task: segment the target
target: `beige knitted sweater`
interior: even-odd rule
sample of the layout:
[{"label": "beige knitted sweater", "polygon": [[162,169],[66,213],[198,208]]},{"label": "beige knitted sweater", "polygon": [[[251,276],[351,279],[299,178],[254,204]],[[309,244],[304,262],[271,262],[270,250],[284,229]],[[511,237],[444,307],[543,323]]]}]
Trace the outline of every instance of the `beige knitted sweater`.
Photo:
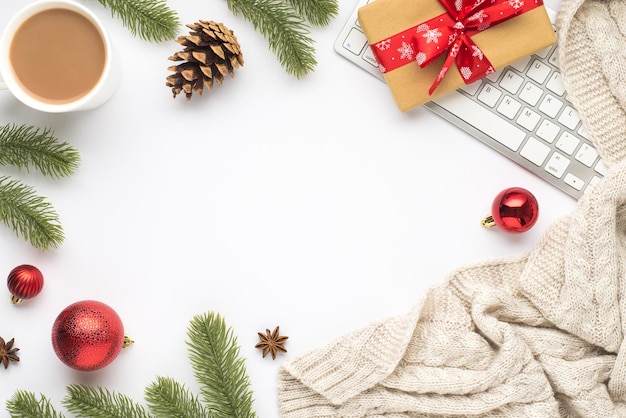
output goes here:
[{"label": "beige knitted sweater", "polygon": [[382,417],[397,418],[442,416],[519,417],[626,417],[626,348],[624,342],[626,319],[626,112],[626,0],[563,0],[557,23],[561,67],[568,91],[606,164],[612,168],[607,176],[580,200],[573,213],[553,224],[533,251],[517,259],[496,261],[458,269],[443,283],[429,291],[418,305],[405,315],[379,321],[283,365],[279,371],[278,400],[283,417]]}]

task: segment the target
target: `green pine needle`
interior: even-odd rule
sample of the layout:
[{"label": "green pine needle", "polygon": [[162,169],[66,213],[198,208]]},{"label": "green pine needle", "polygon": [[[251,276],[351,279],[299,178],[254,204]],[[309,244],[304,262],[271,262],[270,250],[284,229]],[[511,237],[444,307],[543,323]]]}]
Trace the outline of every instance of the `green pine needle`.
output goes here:
[{"label": "green pine needle", "polygon": [[187,334],[190,339],[187,343],[189,348],[189,356],[196,378],[201,384],[201,396],[209,411],[219,417],[247,418],[257,416],[252,410],[252,393],[249,388],[250,384],[248,376],[246,372],[244,359],[239,356],[239,346],[231,328],[227,327],[222,317],[218,314],[210,313],[195,316],[190,323]]},{"label": "green pine needle", "polygon": [[119,417],[130,418],[146,418],[151,417],[142,406],[135,402],[127,396],[101,387],[95,387],[84,385],[74,384],[67,387],[68,394],[62,402],[67,409],[78,417],[101,418]]},{"label": "green pine needle", "polygon": [[196,418],[209,417],[209,415],[197,398],[183,385],[171,378],[165,377],[157,377],[157,380],[147,387],[145,391],[145,397],[151,412],[155,415],[161,417],[184,418]]},{"label": "green pine needle", "polygon": [[15,231],[17,235],[22,237],[36,248],[44,250],[60,246],[64,238],[63,232],[58,216],[51,204],[42,197],[36,195],[32,187],[26,185],[17,180],[13,180],[3,175],[0,179],[0,221]]},{"label": "green pine needle", "polygon": [[[145,398],[148,405],[148,410],[125,395],[103,388],[77,384],[67,386],[68,395],[63,399],[62,404],[77,417],[102,418],[151,418],[150,412],[157,417],[192,418],[257,418],[252,409],[253,399],[248,375],[246,373],[244,359],[239,356],[239,346],[231,328],[228,328],[220,315],[212,312],[194,317],[190,322],[187,334],[191,341],[187,341],[190,360],[197,380],[200,384],[202,402],[183,385],[170,378],[159,377],[145,389]],[[44,396],[38,401],[33,393],[25,391],[17,391],[7,403],[7,409],[14,418],[63,418],[63,415],[57,413]]]},{"label": "green pine needle", "polygon": [[14,394],[6,403],[7,410],[12,418],[63,418],[63,414],[57,412],[51,404],[48,398],[41,394],[38,401],[35,394],[31,392],[22,390],[18,390]]},{"label": "green pine needle", "polygon": [[[290,74],[300,78],[313,71],[316,65],[314,42],[310,35],[308,23],[317,26],[326,26],[339,12],[338,0],[227,0],[228,7],[234,15],[240,14],[247,20],[267,39],[271,51],[275,54],[283,68]],[[178,14],[167,6],[166,0],[97,0],[105,7],[109,9],[114,17],[119,17],[132,34],[149,41],[162,41],[175,39],[180,25]]]},{"label": "green pine needle", "polygon": [[112,16],[120,18],[124,26],[128,28],[133,35],[138,36],[143,40],[160,42],[175,39],[180,25],[180,21],[176,12],[168,7],[165,1],[161,0],[97,0],[104,6],[110,9]]},{"label": "green pine needle", "polygon": [[339,11],[338,0],[288,0],[295,10],[313,25],[318,26],[325,26],[329,24],[332,18],[336,17]]},{"label": "green pine needle", "polygon": [[270,48],[287,73],[300,78],[313,71],[316,65],[314,42],[310,36],[309,27],[301,16],[288,4],[282,0],[227,0],[228,9],[235,15],[241,14],[244,18],[252,23],[255,29],[259,31],[267,40]]},{"label": "green pine needle", "polygon": [[80,162],[80,157],[78,151],[67,143],[59,140],[49,128],[43,130],[33,126],[8,124],[0,127],[0,165],[10,165],[28,170],[31,166],[44,175],[55,177],[63,177],[74,173]]},{"label": "green pine needle", "polygon": [[[68,144],[55,137],[51,129],[41,129],[33,126],[8,124],[0,126],[0,165],[9,165],[29,171],[33,168],[42,174],[53,178],[64,177],[74,173],[80,162],[80,157],[78,151]],[[12,180],[7,176],[1,176],[0,181],[0,220],[17,234],[22,236],[36,248],[46,250],[60,245],[64,238],[63,232],[58,216],[51,204],[42,197],[37,196],[32,188],[16,180]]]}]

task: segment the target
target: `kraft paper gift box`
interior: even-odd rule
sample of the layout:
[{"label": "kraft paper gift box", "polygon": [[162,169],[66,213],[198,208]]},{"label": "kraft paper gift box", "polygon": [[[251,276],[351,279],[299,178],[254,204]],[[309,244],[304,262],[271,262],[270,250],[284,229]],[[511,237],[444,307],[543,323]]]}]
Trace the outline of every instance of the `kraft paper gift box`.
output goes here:
[{"label": "kraft paper gift box", "polygon": [[[504,7],[508,5],[517,6],[525,4],[530,9],[499,23],[485,26],[479,32],[471,34],[471,40],[488,60],[495,71],[515,62],[519,59],[554,44],[556,39],[553,27],[541,0],[495,0]],[[395,48],[399,50],[397,43],[399,36],[411,46],[410,52],[415,52],[416,45],[411,44],[418,35],[429,41],[438,41],[442,37],[432,36],[427,39],[425,24],[444,14],[448,19],[455,19],[452,8],[461,4],[461,0],[377,0],[360,8],[358,12],[359,22],[374,53],[376,56],[376,45],[383,45],[391,38],[395,39]],[[399,109],[404,112],[427,102],[450,91],[463,87],[466,83],[458,71],[456,63],[452,63],[448,71],[431,95],[429,91],[439,75],[447,58],[449,48],[440,55],[422,68],[416,59],[410,55],[409,63],[383,73],[385,79]],[[468,0],[462,0],[466,6],[476,4]],[[484,7],[488,7],[495,3],[487,0]],[[449,7],[445,8],[441,1],[448,1]],[[447,47],[447,42],[442,39],[443,48]]]}]

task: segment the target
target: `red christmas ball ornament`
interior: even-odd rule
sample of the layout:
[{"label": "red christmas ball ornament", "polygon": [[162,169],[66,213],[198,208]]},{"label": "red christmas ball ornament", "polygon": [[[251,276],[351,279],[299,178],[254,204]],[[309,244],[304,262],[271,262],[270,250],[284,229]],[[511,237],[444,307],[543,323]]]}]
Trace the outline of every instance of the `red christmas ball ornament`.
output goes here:
[{"label": "red christmas ball ornament", "polygon": [[44,281],[43,275],[37,267],[28,264],[24,264],[16,267],[10,271],[7,280],[7,286],[12,296],[10,301],[14,304],[20,303],[24,299],[29,299],[38,295],[41,291],[43,287]]},{"label": "red christmas ball ornament", "polygon": [[82,371],[93,371],[104,367],[111,363],[119,354],[122,348],[126,347],[133,342],[124,335],[123,323],[117,313],[109,306],[101,302],[92,300],[86,300],[74,303],[65,308],[57,317],[52,327],[52,344],[55,352],[61,361],[70,367]]},{"label": "red christmas ball ornament", "polygon": [[539,212],[539,208],[537,200],[533,194],[524,188],[518,187],[512,187],[501,191],[495,198],[492,204],[492,213],[481,221],[481,225],[487,227],[497,226],[509,233],[519,233],[524,232],[533,227],[538,218]]}]

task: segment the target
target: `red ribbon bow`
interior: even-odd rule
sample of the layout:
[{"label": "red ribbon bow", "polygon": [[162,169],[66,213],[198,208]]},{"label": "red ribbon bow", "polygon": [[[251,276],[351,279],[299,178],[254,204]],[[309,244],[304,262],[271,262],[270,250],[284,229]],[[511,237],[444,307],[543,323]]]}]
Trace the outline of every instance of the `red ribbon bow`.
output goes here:
[{"label": "red ribbon bow", "polygon": [[443,79],[454,62],[464,82],[469,84],[495,71],[489,60],[471,38],[475,34],[542,5],[542,0],[439,0],[447,12],[381,41],[371,45],[383,73],[391,71],[415,60],[423,68],[447,51],[447,57],[437,77],[428,91],[431,95]]}]

